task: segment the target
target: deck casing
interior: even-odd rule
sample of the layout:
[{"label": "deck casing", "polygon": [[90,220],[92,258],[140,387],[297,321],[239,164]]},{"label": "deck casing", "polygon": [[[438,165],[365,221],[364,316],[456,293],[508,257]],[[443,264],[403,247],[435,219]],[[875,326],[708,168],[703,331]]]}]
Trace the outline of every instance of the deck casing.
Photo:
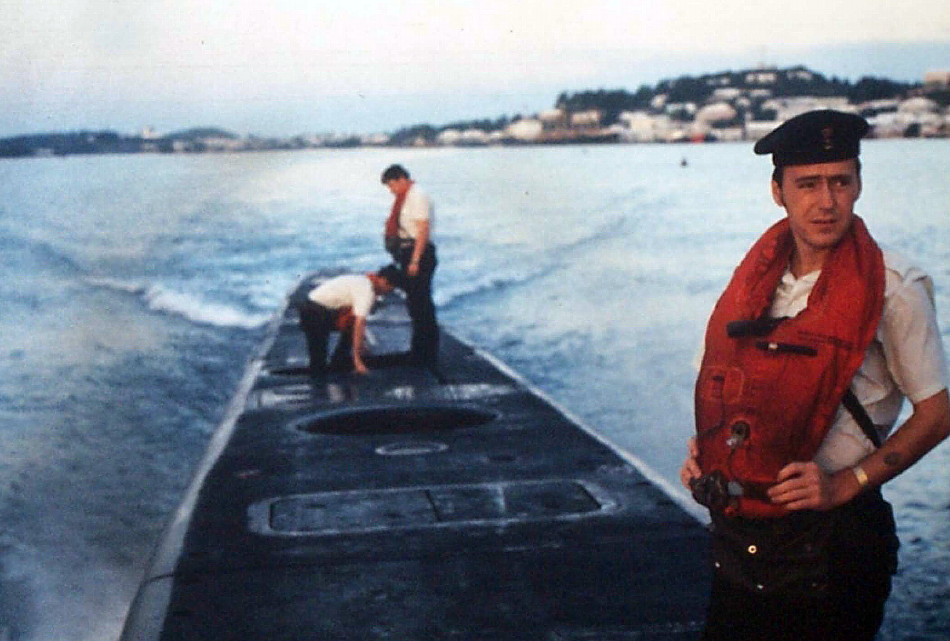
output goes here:
[{"label": "deck casing", "polygon": [[408,349],[409,325],[401,298],[391,294],[381,302],[367,324],[374,358],[369,376],[334,373],[319,381],[306,375],[306,348],[293,303],[319,279],[311,275],[289,297],[290,304],[276,315],[262,350],[250,360],[245,377],[181,505],[164,534],[126,620],[121,641],[333,641],[698,640],[708,592],[707,531],[699,520],[650,470],[588,429],[496,360],[443,330],[438,369],[413,368],[396,355]]}]

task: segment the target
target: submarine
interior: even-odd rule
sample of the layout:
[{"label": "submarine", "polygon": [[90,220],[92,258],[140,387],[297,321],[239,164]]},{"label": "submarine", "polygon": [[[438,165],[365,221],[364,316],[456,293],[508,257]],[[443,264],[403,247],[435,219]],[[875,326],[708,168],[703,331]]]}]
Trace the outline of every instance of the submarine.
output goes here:
[{"label": "submarine", "polygon": [[698,511],[634,456],[611,444],[492,356],[441,328],[438,368],[420,368],[405,363],[411,327],[399,292],[381,298],[367,322],[370,373],[363,376],[339,372],[315,380],[308,375],[305,343],[295,306],[323,277],[316,273],[303,277],[274,316],[180,504],[162,533],[125,620],[119,641],[681,641],[700,638],[709,587],[708,532]]}]

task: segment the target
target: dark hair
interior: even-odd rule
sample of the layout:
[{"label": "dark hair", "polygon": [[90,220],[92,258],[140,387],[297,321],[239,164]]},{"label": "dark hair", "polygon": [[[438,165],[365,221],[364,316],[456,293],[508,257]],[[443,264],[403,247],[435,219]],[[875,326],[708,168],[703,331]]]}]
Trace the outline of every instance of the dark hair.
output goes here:
[{"label": "dark hair", "polygon": [[381,278],[389,282],[392,286],[401,288],[402,280],[402,274],[399,268],[393,264],[389,264],[377,270],[377,277]]},{"label": "dark hair", "polygon": [[[784,166],[775,166],[772,173],[772,180],[776,183],[781,187],[783,178],[784,172],[783,173]],[[855,162],[856,175],[860,178],[861,174],[861,163],[860,158],[854,158]]]},{"label": "dark hair", "polygon": [[381,182],[384,184],[391,180],[396,180],[402,178],[410,178],[408,171],[402,166],[397,164],[393,164],[384,171],[381,178]]}]

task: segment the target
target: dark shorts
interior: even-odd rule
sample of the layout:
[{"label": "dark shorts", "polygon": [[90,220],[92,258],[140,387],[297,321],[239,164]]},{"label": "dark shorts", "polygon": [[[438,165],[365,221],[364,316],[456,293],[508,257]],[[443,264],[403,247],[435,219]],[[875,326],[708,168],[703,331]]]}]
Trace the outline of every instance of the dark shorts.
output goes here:
[{"label": "dark shorts", "polygon": [[[858,641],[874,639],[883,619],[884,605],[890,593],[892,575],[896,570],[898,544],[892,510],[878,490],[873,490],[830,512],[814,512],[771,521],[747,522],[717,519],[713,534],[714,560],[721,565],[715,569],[704,640],[744,640],[797,641],[843,639]],[[766,552],[760,571],[748,563],[742,569],[721,567],[735,556],[748,555],[748,546],[754,544],[758,536],[757,555]],[[770,571],[768,555],[772,550],[781,555]],[[745,547],[725,554],[721,547],[736,546],[740,540]],[[829,527],[814,527],[820,522]]]}]

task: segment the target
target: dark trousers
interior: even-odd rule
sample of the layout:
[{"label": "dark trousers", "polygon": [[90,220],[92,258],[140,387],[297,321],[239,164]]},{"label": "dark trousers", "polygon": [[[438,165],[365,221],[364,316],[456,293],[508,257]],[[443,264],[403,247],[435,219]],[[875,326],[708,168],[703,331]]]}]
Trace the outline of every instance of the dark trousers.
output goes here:
[{"label": "dark trousers", "polygon": [[703,637],[705,641],[828,641],[832,640],[873,641],[883,620],[884,607],[891,590],[891,576],[896,569],[898,545],[891,508],[878,491],[872,491],[832,511],[835,525],[830,543],[830,564],[827,590],[815,595],[808,592],[757,594],[726,579],[717,571],[714,576],[706,627]]},{"label": "dark trousers", "polygon": [[414,277],[408,277],[408,268],[412,253],[412,247],[403,248],[398,254],[397,261],[405,278],[405,291],[407,299],[407,309],[412,325],[411,354],[414,361],[419,364],[432,366],[437,363],[439,344],[439,333],[435,307],[432,297],[432,281],[437,262],[435,245],[429,243],[421,256],[418,274]]},{"label": "dark trousers", "polygon": [[306,338],[309,357],[309,366],[311,375],[319,375],[325,373],[328,369],[339,370],[347,369],[352,347],[352,337],[349,331],[341,332],[340,337],[329,364],[327,360],[328,345],[330,333],[336,330],[335,324],[336,312],[312,301],[308,300],[299,306],[300,324]]}]

